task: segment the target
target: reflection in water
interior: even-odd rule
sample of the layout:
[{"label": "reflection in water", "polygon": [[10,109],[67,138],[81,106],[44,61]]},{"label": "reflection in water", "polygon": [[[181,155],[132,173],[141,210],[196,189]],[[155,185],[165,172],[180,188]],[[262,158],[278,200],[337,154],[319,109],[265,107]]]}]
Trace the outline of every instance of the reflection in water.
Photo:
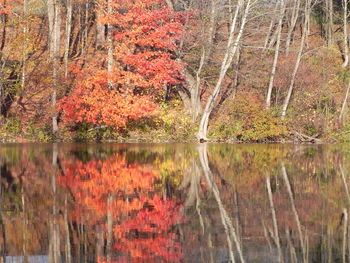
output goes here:
[{"label": "reflection in water", "polygon": [[63,262],[67,263],[84,262],[229,262],[323,262],[348,262],[350,258],[350,238],[349,147],[345,145],[320,146],[292,145],[233,145],[217,144],[185,145],[179,144],[157,145],[82,145],[55,144],[51,145],[1,145],[0,153],[0,262]]}]

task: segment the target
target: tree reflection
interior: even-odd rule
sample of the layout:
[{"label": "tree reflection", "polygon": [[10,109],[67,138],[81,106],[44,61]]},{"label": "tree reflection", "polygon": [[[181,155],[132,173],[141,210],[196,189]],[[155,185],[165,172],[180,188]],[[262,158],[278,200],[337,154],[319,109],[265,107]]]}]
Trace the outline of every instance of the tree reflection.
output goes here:
[{"label": "tree reflection", "polygon": [[42,256],[46,262],[159,262],[193,262],[197,263],[236,262],[319,262],[323,263],[349,261],[350,256],[349,183],[349,172],[350,166],[348,150],[328,146],[230,145],[209,144],[178,146],[171,145],[133,146],[73,146],[67,149],[64,145],[56,144],[40,148],[30,147],[26,148],[6,147],[0,149],[0,250],[3,262],[23,260],[33,261],[33,256]]},{"label": "tree reflection", "polygon": [[[69,188],[75,200],[76,209],[73,215],[77,221],[83,215],[86,222],[103,228],[106,235],[105,255],[98,255],[98,262],[125,262],[126,258],[130,262],[178,262],[181,258],[181,247],[174,229],[180,220],[179,212],[180,206],[179,200],[160,197],[160,193],[155,189],[155,185],[159,179],[159,173],[150,167],[141,166],[135,163],[131,164],[126,161],[125,156],[115,154],[105,160],[93,160],[85,163],[78,161],[64,163],[64,175],[60,177],[60,183]],[[111,251],[112,243],[115,251]]]}]

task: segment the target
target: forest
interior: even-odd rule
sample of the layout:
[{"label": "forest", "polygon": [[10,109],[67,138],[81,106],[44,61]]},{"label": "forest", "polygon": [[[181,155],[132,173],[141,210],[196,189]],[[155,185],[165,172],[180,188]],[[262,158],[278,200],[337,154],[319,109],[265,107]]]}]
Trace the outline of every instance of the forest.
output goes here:
[{"label": "forest", "polygon": [[342,142],[350,140],[349,96],[350,90],[349,57],[349,0],[0,0],[0,141],[7,141],[109,141],[188,141],[265,142]]}]

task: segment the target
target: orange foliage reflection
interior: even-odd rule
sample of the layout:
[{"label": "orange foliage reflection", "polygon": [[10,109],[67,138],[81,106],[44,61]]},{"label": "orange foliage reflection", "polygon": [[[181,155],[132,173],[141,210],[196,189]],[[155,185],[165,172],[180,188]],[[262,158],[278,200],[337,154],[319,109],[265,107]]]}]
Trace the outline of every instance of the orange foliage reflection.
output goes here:
[{"label": "orange foliage reflection", "polygon": [[[123,156],[116,154],[106,160],[93,160],[85,163],[78,161],[63,164],[64,175],[60,176],[60,183],[66,187],[69,187],[75,199],[76,209],[71,215],[72,220],[79,220],[83,217],[90,224],[101,224],[107,232],[107,214],[112,215],[113,221],[114,244],[115,252],[123,256],[114,257],[113,262],[180,262],[182,256],[180,244],[175,229],[176,225],[180,220],[180,203],[174,199],[164,200],[157,192],[154,187],[160,174],[149,167],[144,167],[138,164],[129,164]],[[98,262],[106,262],[106,257],[99,257]]]}]

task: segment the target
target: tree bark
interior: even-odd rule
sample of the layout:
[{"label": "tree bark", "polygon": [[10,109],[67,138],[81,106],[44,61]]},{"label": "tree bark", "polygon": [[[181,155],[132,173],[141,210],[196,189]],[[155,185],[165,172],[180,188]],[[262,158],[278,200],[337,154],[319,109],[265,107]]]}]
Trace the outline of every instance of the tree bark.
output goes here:
[{"label": "tree bark", "polygon": [[350,91],[350,81],[349,81],[345,96],[343,101],[341,110],[339,115],[339,119],[342,123],[343,121],[345,112],[346,106],[347,108],[347,103]]},{"label": "tree bark", "polygon": [[333,24],[333,0],[325,0],[326,8],[326,20],[327,24],[326,28],[327,44],[329,46],[333,45]]},{"label": "tree bark", "polygon": [[60,38],[61,16],[61,10],[60,1],[56,0],[47,0],[48,13],[49,23],[49,38],[50,56],[53,67],[53,71],[52,75],[53,79],[52,92],[51,98],[52,118],[52,130],[54,135],[57,135],[58,129],[58,122],[57,118],[58,116],[56,108],[57,95],[58,83],[58,74],[60,55]]},{"label": "tree bark", "polygon": [[262,49],[266,50],[272,34],[274,25],[275,23],[275,16],[276,16],[279,4],[279,3],[280,2],[276,1],[274,10],[272,16],[271,20],[266,36],[264,44],[264,48]]},{"label": "tree bark", "polygon": [[344,61],[342,65],[343,68],[345,68],[348,66],[349,62],[349,53],[348,38],[347,27],[348,7],[347,9],[348,4],[348,0],[344,0],[342,1],[343,7],[343,24],[344,50]]},{"label": "tree bark", "polygon": [[283,21],[285,9],[285,1],[283,0],[281,2],[279,17],[277,33],[277,39],[275,49],[274,59],[271,71],[268,89],[266,100],[266,108],[270,109],[271,104],[271,100],[272,90],[274,85],[274,81],[277,67],[280,49],[281,38],[281,34]]},{"label": "tree bark", "polygon": [[291,97],[293,91],[296,78],[300,64],[305,43],[307,32],[307,26],[309,22],[309,19],[311,10],[311,0],[306,0],[305,5],[304,11],[305,13],[304,22],[301,41],[298,53],[297,58],[292,75],[287,95],[283,104],[281,115],[281,118],[284,119],[288,108]]},{"label": "tree bark", "polygon": [[66,4],[67,4],[66,26],[66,35],[65,44],[64,61],[65,73],[64,75],[66,79],[68,75],[68,68],[69,52],[70,44],[72,24],[72,0],[67,0]]},{"label": "tree bark", "polygon": [[[244,1],[240,0],[237,4],[236,10],[230,28],[230,32],[225,55],[221,65],[220,74],[213,92],[209,98],[207,102],[200,122],[199,129],[197,135],[198,141],[207,140],[207,135],[209,120],[209,118],[215,106],[216,99],[217,99],[222,87],[222,83],[236,53],[245,28],[247,17],[250,11],[251,5],[251,0]],[[243,12],[242,17],[240,23],[240,28],[235,39],[235,30],[239,14],[243,8]],[[246,2],[246,5],[244,9],[244,2]]]},{"label": "tree bark", "polygon": [[295,28],[299,15],[299,11],[301,2],[300,0],[293,0],[294,4],[292,10],[291,18],[287,34],[286,43],[286,53],[289,53],[289,49],[292,41],[292,38]]}]

